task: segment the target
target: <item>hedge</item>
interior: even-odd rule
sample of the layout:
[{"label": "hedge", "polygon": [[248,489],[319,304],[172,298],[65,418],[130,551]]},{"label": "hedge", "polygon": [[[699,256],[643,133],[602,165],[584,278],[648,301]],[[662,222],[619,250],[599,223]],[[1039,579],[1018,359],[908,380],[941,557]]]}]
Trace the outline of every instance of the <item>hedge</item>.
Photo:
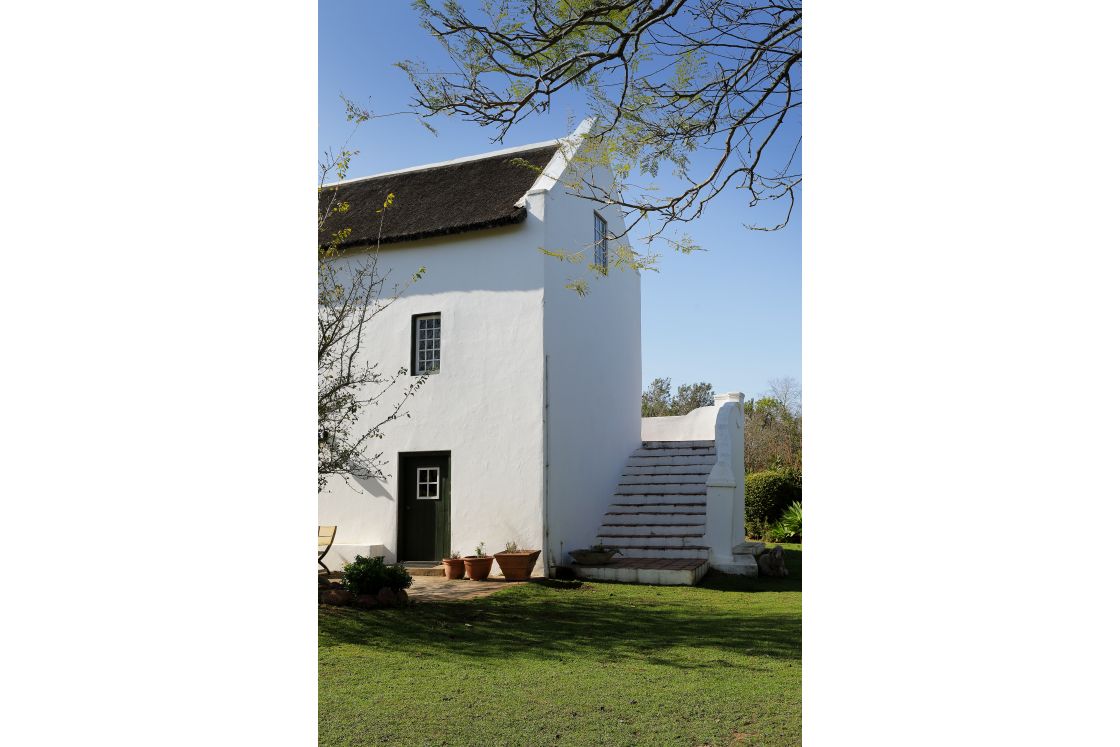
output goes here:
[{"label": "hedge", "polygon": [[745,480],[745,529],[747,536],[754,538],[763,538],[767,529],[778,520],[789,506],[801,500],[801,473],[791,470],[771,470],[748,473]]}]

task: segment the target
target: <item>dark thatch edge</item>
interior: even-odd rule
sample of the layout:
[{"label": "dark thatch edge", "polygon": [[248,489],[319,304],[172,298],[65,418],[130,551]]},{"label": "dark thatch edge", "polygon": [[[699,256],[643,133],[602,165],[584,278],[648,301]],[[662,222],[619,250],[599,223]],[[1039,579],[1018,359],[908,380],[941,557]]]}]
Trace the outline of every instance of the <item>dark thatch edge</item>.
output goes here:
[{"label": "dark thatch edge", "polygon": [[[517,224],[524,222],[527,217],[527,207],[519,207],[511,214],[502,218],[487,221],[449,226],[438,229],[384,238],[380,241],[380,245],[413,241],[434,237],[488,229]],[[378,242],[366,238],[353,241],[343,242],[338,245],[339,250],[346,249],[365,248],[377,246]]]}]

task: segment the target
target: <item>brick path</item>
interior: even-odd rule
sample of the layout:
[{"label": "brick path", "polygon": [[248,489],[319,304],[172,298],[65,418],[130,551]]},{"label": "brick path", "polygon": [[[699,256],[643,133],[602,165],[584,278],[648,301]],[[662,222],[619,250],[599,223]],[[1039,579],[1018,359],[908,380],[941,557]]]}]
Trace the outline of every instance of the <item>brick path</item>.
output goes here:
[{"label": "brick path", "polygon": [[459,601],[484,597],[506,588],[522,584],[527,582],[509,582],[491,579],[484,581],[454,580],[431,576],[414,576],[412,585],[407,591],[410,599],[420,603],[431,601],[443,602],[450,601]]}]

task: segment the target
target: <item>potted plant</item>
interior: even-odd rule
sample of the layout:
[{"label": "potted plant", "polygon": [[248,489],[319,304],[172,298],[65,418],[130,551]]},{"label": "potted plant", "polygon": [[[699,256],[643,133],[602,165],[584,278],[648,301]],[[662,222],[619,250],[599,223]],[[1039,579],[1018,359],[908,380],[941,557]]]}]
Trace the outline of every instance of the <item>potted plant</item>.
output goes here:
[{"label": "potted plant", "polygon": [[443,559],[442,561],[444,568],[445,577],[450,580],[459,579],[463,578],[465,571],[465,565],[460,553],[456,551],[451,553],[449,557]]},{"label": "potted plant", "polygon": [[503,575],[507,581],[520,581],[529,579],[536,562],[540,554],[541,550],[520,550],[515,542],[507,542],[504,552],[499,552],[494,554]]},{"label": "potted plant", "polygon": [[576,563],[583,565],[599,565],[608,563],[615,554],[622,554],[618,548],[606,547],[600,543],[590,548],[573,550],[570,553]]},{"label": "potted plant", "polygon": [[475,581],[487,580],[495,557],[484,554],[484,542],[480,542],[475,551],[475,555],[467,556],[463,559],[466,574],[469,579]]}]

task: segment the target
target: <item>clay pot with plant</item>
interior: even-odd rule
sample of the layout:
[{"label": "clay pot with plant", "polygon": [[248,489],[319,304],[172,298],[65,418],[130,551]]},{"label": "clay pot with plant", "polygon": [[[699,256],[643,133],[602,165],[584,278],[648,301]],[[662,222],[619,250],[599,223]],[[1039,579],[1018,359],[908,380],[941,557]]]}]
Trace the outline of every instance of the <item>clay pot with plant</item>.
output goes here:
[{"label": "clay pot with plant", "polygon": [[570,554],[576,563],[582,565],[599,565],[609,563],[615,554],[622,554],[620,549],[612,547],[606,547],[600,543],[586,549],[579,549],[570,551]]},{"label": "clay pot with plant", "polygon": [[505,579],[509,581],[523,581],[529,579],[536,562],[542,550],[520,550],[515,542],[508,542],[503,552],[499,552],[494,555]]},{"label": "clay pot with plant", "polygon": [[448,580],[463,579],[465,571],[465,564],[459,552],[453,552],[447,557],[442,560],[445,576]]},{"label": "clay pot with plant", "polygon": [[484,554],[484,541],[476,547],[474,555],[464,557],[463,560],[465,567],[466,576],[471,580],[476,581],[482,581],[487,579],[491,571],[492,565],[495,557]]}]

